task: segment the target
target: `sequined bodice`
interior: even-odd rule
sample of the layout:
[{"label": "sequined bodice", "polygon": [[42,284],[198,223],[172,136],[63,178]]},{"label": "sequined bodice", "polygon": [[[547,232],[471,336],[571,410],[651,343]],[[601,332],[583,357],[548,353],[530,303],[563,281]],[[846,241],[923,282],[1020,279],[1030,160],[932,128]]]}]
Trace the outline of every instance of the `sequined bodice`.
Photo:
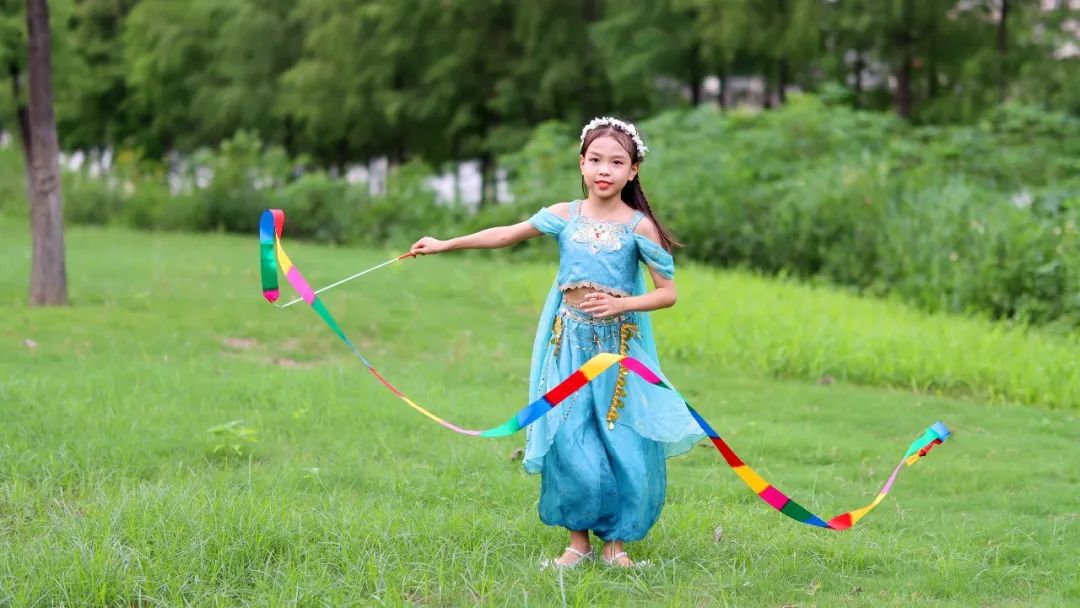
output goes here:
[{"label": "sequined bodice", "polygon": [[632,294],[639,259],[638,247],[633,235],[633,230],[644,215],[637,211],[629,223],[599,220],[581,215],[581,201],[573,201],[570,206],[570,219],[558,237],[560,252],[560,262],[557,280],[560,291],[585,286],[623,296]]},{"label": "sequined bodice", "polygon": [[617,251],[622,248],[624,237],[628,232],[626,224],[599,220],[579,215],[576,220],[575,227],[572,237],[574,242],[585,244],[594,255],[601,251]]}]

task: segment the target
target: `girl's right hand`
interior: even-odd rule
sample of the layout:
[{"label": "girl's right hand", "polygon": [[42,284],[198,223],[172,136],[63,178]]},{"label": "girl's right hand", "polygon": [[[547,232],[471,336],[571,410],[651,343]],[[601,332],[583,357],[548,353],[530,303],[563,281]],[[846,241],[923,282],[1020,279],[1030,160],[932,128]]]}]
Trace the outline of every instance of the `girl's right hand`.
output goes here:
[{"label": "girl's right hand", "polygon": [[442,241],[434,238],[425,236],[412,245],[410,250],[410,254],[415,255],[424,255],[441,253],[448,250],[448,245],[446,241]]}]

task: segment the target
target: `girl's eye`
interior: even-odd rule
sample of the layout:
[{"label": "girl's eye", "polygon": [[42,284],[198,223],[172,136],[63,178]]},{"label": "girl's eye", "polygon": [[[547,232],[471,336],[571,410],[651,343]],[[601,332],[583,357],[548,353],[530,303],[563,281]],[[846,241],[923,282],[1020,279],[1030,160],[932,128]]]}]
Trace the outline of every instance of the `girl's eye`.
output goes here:
[{"label": "girl's eye", "polygon": [[613,162],[615,163],[613,164],[620,165],[621,165],[623,161],[617,160]]},{"label": "girl's eye", "polygon": [[595,158],[591,158],[590,161],[591,162],[595,163],[598,162],[599,159]]}]

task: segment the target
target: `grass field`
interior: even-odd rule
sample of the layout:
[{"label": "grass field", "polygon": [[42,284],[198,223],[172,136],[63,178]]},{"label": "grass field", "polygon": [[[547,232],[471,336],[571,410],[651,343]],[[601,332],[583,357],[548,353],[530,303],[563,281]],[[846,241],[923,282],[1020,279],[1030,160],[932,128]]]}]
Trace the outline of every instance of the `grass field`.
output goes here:
[{"label": "grass field", "polygon": [[[485,440],[451,434],[408,409],[377,383],[308,309],[277,310],[263,302],[258,285],[256,237],[171,235],[79,228],[68,231],[70,308],[30,310],[25,303],[30,250],[24,224],[0,220],[0,564],[0,606],[466,605],[879,606],[1063,606],[1080,604],[1080,442],[1071,340],[1002,331],[980,321],[922,317],[892,305],[700,269],[681,269],[679,306],[655,316],[666,373],[747,461],[785,492],[824,517],[868,503],[910,440],[939,417],[954,429],[955,437],[901,477],[887,501],[852,531],[836,533],[800,526],[772,511],[744,487],[710,446],[669,462],[669,497],[660,521],[647,540],[630,545],[631,555],[655,562],[647,572],[621,572],[594,565],[561,576],[537,571],[538,559],[559,554],[566,537],[536,518],[539,478],[526,475],[509,455],[525,438]],[[530,342],[554,265],[520,265],[482,255],[446,255],[404,262],[326,294],[327,304],[360,348],[390,380],[439,415],[473,428],[495,425],[524,404]],[[390,253],[292,244],[289,252],[314,285],[323,285],[388,257]],[[1044,386],[1025,398],[982,386],[974,374],[1009,364],[1017,387]],[[914,367],[896,377],[853,374],[889,350]],[[962,399],[850,384],[847,380],[969,394]],[[932,359],[946,348],[916,347],[937,336],[959,361]],[[831,329],[830,347],[807,351],[822,328]],[[937,370],[958,385],[918,380]],[[812,381],[822,372],[837,376],[829,386]],[[995,352],[999,345],[1022,345],[1020,353]],[[834,361],[837,344],[852,355]],[[223,433],[210,429],[242,419]]]}]

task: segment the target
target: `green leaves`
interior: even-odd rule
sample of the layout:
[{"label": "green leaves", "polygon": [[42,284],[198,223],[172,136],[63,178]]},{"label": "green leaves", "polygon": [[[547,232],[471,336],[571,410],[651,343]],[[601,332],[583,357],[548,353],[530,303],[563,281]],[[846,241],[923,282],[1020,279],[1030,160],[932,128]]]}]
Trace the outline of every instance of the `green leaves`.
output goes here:
[{"label": "green leaves", "polygon": [[256,436],[257,432],[254,428],[244,425],[244,420],[235,420],[211,428],[207,431],[213,436],[216,443],[211,451],[212,454],[227,457],[240,457],[245,456],[251,445],[257,442]]},{"label": "green leaves", "polygon": [[[642,182],[657,214],[687,246],[678,252],[687,258],[845,285],[872,295],[894,295],[927,309],[962,313],[975,312],[1022,323],[1055,323],[1067,328],[1080,326],[1080,240],[1075,229],[1080,220],[1080,174],[1075,167],[1080,120],[1023,107],[1009,107],[980,127],[914,128],[889,115],[826,106],[814,98],[796,97],[780,110],[752,115],[722,114],[708,108],[665,113],[639,124],[653,151],[642,169]],[[570,150],[577,136],[569,125],[551,124],[539,128],[520,154],[507,158],[523,210],[567,198],[578,174]]]},{"label": "green leaves", "polygon": [[[767,102],[781,101],[788,86],[815,91],[831,86],[831,99],[873,109],[893,110],[895,82],[901,75],[914,122],[976,121],[1004,101],[1021,100],[1080,113],[1080,63],[1067,56],[1075,41],[1076,9],[1041,10],[1037,3],[992,1],[912,0],[825,2],[821,0],[659,0],[512,2],[505,0],[446,1],[326,0],[52,0],[54,63],[59,127],[66,150],[134,144],[151,157],[215,145],[239,130],[257,131],[264,141],[312,155],[324,168],[386,155],[397,162],[419,157],[432,165],[514,151],[530,128],[550,118],[580,124],[595,115],[613,113],[635,119],[706,100],[704,84],[708,77],[761,77]],[[0,0],[0,75],[19,78],[25,50],[25,24],[20,0]],[[13,112],[12,86],[0,87],[0,123],[7,124]]]}]

